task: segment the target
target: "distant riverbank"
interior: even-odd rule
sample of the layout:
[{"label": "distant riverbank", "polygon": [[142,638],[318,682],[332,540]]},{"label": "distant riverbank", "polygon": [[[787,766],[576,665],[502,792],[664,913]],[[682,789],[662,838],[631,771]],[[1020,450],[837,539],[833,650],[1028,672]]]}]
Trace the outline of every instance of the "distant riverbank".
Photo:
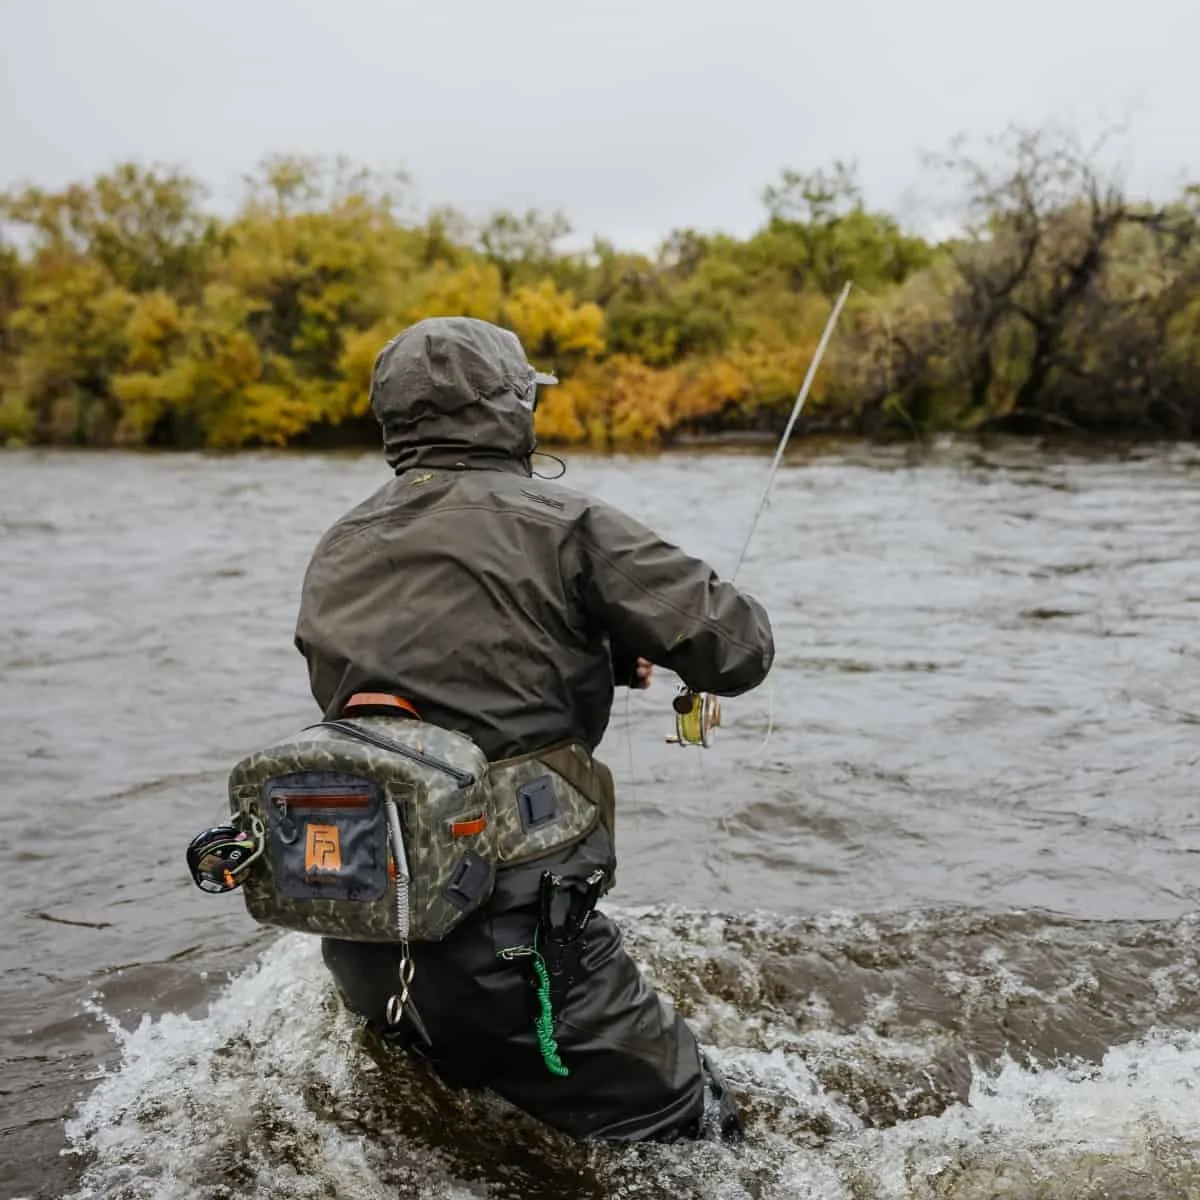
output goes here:
[{"label": "distant riverbank", "polygon": [[[897,456],[912,463],[941,461],[957,467],[990,460],[994,455],[1017,455],[1023,460],[1045,460],[1109,462],[1168,455],[1185,465],[1200,467],[1200,438],[1175,438],[1133,433],[1080,436],[1060,429],[1037,435],[987,431],[914,434],[899,432],[877,437],[831,433],[791,437],[783,460],[792,465],[831,458],[856,461],[892,460]],[[661,445],[624,447],[602,450],[587,446],[544,445],[534,454],[533,471],[552,478],[558,470],[550,455],[568,464],[580,462],[623,464],[636,472],[637,464],[676,458],[718,458],[731,455],[763,460],[763,470],[779,444],[775,432],[731,431],[706,435],[687,435]],[[382,470],[386,470],[379,440],[330,444],[206,449],[173,447],[11,446],[0,448],[0,463],[27,458],[58,460],[117,457],[130,454],[147,458],[271,460],[276,459],[378,459]]]},{"label": "distant riverbank", "polygon": [[763,192],[764,224],[747,238],[683,229],[668,233],[656,254],[627,253],[599,238],[585,251],[559,249],[570,225],[561,214],[500,212],[479,223],[440,209],[418,217],[390,181],[316,158],[267,159],[232,217],[208,212],[201,183],[179,172],[128,164],[57,192],[36,188],[0,195],[0,444],[225,448],[370,442],[369,388],[375,354],[397,331],[425,317],[455,314],[490,320],[518,333],[532,362],[562,379],[541,396],[536,420],[544,444],[606,449],[767,440],[783,426],[842,285],[854,287],[821,366],[798,431],[902,438],[954,430],[1193,438],[1200,433],[1200,188],[1190,187],[1165,204],[1129,196],[1070,136],[1016,129],[980,157],[948,153],[934,172],[945,195],[960,196],[952,238],[932,241],[864,205],[855,172],[844,164],[805,173],[787,169]]}]

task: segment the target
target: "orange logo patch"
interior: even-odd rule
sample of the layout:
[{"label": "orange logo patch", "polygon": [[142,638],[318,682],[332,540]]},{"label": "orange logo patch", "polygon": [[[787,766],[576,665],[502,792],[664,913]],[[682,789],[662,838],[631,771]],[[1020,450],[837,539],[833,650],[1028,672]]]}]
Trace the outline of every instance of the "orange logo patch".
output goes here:
[{"label": "orange logo patch", "polygon": [[306,841],[305,862],[306,872],[339,872],[342,868],[339,832],[338,827],[329,825],[309,824],[306,827]]}]

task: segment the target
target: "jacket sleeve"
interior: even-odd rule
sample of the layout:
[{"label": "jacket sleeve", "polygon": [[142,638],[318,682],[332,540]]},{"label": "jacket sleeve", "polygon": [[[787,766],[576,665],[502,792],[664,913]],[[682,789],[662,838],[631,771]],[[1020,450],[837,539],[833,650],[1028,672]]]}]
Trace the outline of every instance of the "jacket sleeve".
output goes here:
[{"label": "jacket sleeve", "polygon": [[608,505],[592,503],[583,514],[576,528],[583,577],[582,596],[587,615],[610,634],[615,664],[639,655],[676,673],[689,688],[731,696],[750,690],[764,680],[774,659],[773,635],[766,611],[756,600],[718,577],[711,567],[658,537],[653,531]]}]

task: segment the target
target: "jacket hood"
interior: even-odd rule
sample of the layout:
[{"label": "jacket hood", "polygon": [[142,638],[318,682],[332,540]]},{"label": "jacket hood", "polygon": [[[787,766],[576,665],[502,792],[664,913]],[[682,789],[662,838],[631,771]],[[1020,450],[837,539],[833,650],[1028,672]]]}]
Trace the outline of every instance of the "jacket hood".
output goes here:
[{"label": "jacket hood", "polygon": [[530,457],[536,445],[532,407],[535,384],[554,380],[533,370],[515,333],[471,317],[428,318],[407,328],[385,346],[374,361],[370,394],[371,407],[382,428],[385,458],[397,473],[419,465],[508,468],[530,474]]}]

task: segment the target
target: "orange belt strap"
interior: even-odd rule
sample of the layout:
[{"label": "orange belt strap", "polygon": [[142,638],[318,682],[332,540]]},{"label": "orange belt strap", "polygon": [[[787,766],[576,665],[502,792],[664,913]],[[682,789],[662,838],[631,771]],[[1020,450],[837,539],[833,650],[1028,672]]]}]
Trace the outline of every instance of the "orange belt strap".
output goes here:
[{"label": "orange belt strap", "polygon": [[374,708],[387,708],[403,710],[419,720],[420,716],[419,712],[410,702],[399,696],[386,693],[366,692],[352,694],[344,705],[342,711],[347,714],[355,710],[369,707]]}]

